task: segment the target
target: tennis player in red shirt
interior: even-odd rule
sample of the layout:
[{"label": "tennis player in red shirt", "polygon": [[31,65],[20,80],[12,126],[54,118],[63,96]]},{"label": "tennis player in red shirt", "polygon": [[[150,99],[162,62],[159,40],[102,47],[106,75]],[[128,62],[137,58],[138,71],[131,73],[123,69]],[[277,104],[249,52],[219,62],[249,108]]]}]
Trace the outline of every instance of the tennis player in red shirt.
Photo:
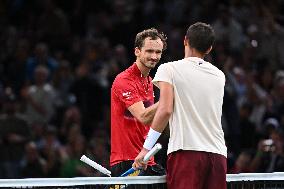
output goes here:
[{"label": "tennis player in red shirt", "polygon": [[[149,75],[150,70],[156,66],[160,59],[163,51],[166,49],[166,36],[155,29],[151,28],[143,31],[136,35],[134,52],[137,60],[129,68],[117,75],[112,85],[111,92],[111,150],[110,163],[112,176],[119,176],[131,167],[134,160],[142,147],[154,116],[157,109],[158,103],[154,103],[154,95],[152,79]],[[163,168],[154,162],[154,159],[151,159],[148,164],[149,166],[143,175],[161,175],[166,173]]]}]

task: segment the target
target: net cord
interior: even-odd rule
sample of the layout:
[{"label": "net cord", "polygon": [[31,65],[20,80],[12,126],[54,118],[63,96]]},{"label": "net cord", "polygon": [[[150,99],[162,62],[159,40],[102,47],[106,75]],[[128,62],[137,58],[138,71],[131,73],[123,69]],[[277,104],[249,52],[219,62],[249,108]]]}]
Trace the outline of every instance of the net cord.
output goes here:
[{"label": "net cord", "polygon": [[276,172],[272,173],[249,173],[231,174],[227,174],[226,178],[227,182],[247,181],[271,181],[284,180],[284,172]]},{"label": "net cord", "polygon": [[15,179],[0,179],[0,188],[3,187],[37,187],[42,186],[40,187],[51,186],[72,186],[93,185],[102,185],[119,184],[123,185],[136,184],[154,184],[165,183],[166,181],[166,176],[135,176],[131,177],[85,177],[63,178],[37,178]]}]

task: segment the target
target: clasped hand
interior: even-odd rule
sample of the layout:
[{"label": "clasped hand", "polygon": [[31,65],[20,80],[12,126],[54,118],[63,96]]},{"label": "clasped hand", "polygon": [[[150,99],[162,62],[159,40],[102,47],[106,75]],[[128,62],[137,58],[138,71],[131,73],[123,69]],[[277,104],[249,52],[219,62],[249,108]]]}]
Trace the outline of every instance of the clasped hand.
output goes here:
[{"label": "clasped hand", "polygon": [[147,162],[146,162],[143,160],[145,156],[145,155],[150,151],[144,148],[140,151],[140,152],[135,159],[133,164],[132,165],[133,168],[136,169],[142,169],[146,170],[147,168]]}]

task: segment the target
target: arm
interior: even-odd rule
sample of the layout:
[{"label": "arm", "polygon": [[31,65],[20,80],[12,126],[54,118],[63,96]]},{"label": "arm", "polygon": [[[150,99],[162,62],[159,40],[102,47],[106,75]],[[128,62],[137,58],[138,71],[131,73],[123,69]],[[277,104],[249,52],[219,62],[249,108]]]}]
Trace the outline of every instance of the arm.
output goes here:
[{"label": "arm", "polygon": [[146,108],[145,107],[143,103],[142,98],[135,82],[135,81],[128,78],[122,77],[120,77],[115,80],[112,87],[112,91],[115,96],[125,105],[130,112],[137,120],[146,125],[149,125],[152,121],[156,112],[158,105],[158,103]]},{"label": "arm", "polygon": [[[152,123],[151,128],[154,132],[159,133],[163,132],[163,131],[166,127],[170,117],[173,111],[174,94],[173,87],[172,85],[166,82],[159,82],[160,94],[160,99],[158,108]],[[149,141],[149,134],[148,132],[148,136],[141,151],[135,159],[135,163],[134,161],[133,166],[135,168],[142,167],[145,169],[147,164],[146,163],[142,161],[144,157],[149,150],[144,147],[148,139]],[[154,140],[153,143],[156,143],[157,139]]]},{"label": "arm", "polygon": [[151,128],[158,132],[162,133],[166,127],[170,117],[173,111],[174,94],[173,87],[172,85],[166,82],[159,82],[160,94],[159,107],[158,105],[157,111],[152,123]]},{"label": "arm", "polygon": [[158,102],[153,105],[149,107],[145,108],[143,103],[144,102],[140,101],[136,103],[135,103],[129,107],[128,108],[132,115],[142,123],[146,125],[148,125],[152,123],[155,113],[156,113],[159,102]]}]

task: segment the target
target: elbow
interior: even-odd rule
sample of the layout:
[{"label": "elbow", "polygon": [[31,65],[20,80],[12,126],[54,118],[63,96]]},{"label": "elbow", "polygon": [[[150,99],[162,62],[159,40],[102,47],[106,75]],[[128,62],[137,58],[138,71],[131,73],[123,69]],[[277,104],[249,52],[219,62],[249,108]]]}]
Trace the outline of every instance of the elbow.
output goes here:
[{"label": "elbow", "polygon": [[154,112],[148,113],[150,112],[145,112],[141,114],[140,115],[138,118],[138,119],[142,124],[146,125],[150,125],[152,122],[155,115],[155,114]]},{"label": "elbow", "polygon": [[144,119],[146,120],[141,120],[141,122],[145,125],[150,125],[152,122],[152,120],[148,120]]},{"label": "elbow", "polygon": [[161,113],[164,118],[168,118],[172,115],[173,111],[170,109],[165,109],[165,110],[161,112]]},{"label": "elbow", "polygon": [[169,109],[165,108],[161,108],[161,109],[157,111],[157,117],[159,117],[164,120],[168,120],[172,114],[173,113],[172,109],[168,108]]},{"label": "elbow", "polygon": [[146,125],[150,125],[152,123],[152,119],[149,118],[149,117],[142,115],[137,119],[143,124]]}]

